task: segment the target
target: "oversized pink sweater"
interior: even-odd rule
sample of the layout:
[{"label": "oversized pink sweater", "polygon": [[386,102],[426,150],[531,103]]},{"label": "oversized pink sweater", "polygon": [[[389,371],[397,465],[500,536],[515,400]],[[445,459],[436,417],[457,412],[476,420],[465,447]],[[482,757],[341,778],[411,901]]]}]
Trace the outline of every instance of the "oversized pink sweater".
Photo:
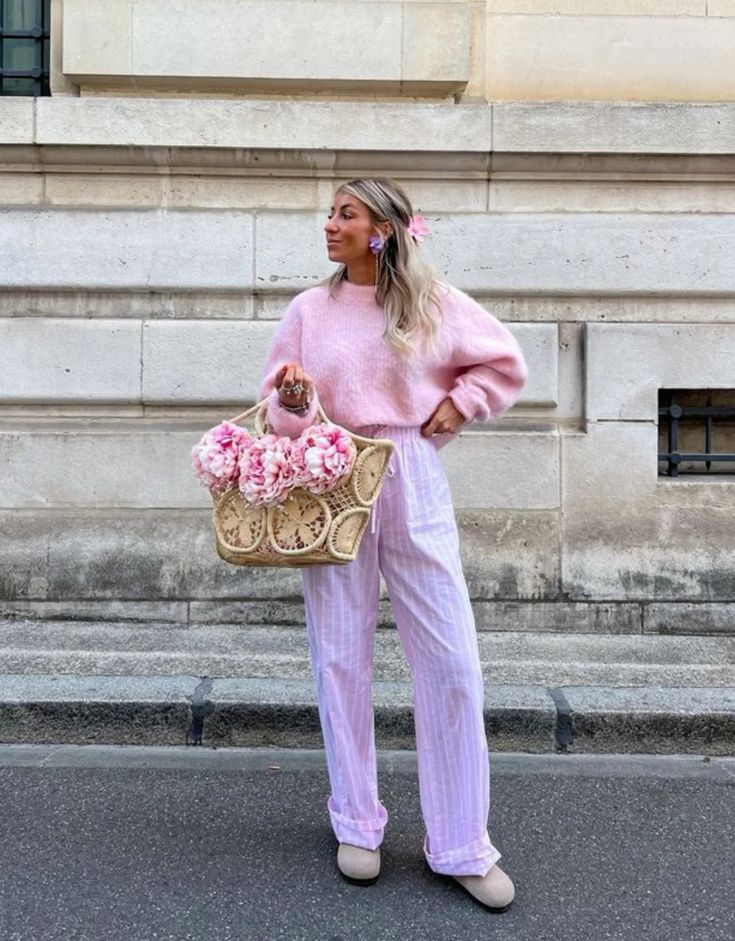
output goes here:
[{"label": "oversized pink sweater", "polygon": [[[433,352],[424,347],[406,357],[389,347],[382,338],[385,321],[373,287],[342,282],[332,298],[324,284],[304,291],[290,303],[269,349],[260,397],[269,397],[267,419],[275,433],[295,437],[314,420],[318,403],[331,420],[353,431],[373,425],[421,426],[448,395],[467,421],[496,419],[514,404],[527,377],[527,368],[516,339],[501,322],[460,290],[441,283],[438,289],[443,314]],[[298,362],[315,383],[317,392],[306,415],[293,414],[281,408],[273,380],[278,370],[285,362]]]}]

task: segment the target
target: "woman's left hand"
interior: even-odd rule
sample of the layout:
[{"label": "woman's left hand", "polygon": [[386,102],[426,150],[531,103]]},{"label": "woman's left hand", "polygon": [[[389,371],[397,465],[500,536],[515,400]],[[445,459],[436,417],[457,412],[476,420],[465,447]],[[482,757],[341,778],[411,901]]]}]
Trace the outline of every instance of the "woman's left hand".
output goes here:
[{"label": "woman's left hand", "polygon": [[421,426],[421,432],[424,437],[430,437],[436,434],[454,433],[466,422],[466,418],[456,407],[451,398],[446,397],[439,405],[429,420]]}]

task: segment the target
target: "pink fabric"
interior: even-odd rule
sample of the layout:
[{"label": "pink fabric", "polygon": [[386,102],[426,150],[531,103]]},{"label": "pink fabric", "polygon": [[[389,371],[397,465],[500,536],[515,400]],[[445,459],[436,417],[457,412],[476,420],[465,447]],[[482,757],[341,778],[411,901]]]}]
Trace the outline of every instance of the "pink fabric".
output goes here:
[{"label": "pink fabric", "polygon": [[378,795],[371,689],[373,647],[378,611],[380,572],[385,577],[400,638],[414,679],[414,704],[421,804],[426,829],[425,856],[433,871],[457,875],[484,875],[501,857],[488,836],[489,790],[488,752],[483,719],[484,693],[473,614],[460,560],[457,531],[448,483],[438,454],[416,427],[368,428],[368,434],[391,437],[397,444],[381,494],[372,511],[376,525],[365,532],[356,561],[344,566],[314,566],[303,571],[308,636],[331,787],[327,806],[337,840],[372,849],[381,844],[388,814]]},{"label": "pink fabric", "polygon": [[260,397],[270,396],[267,420],[277,434],[294,437],[315,420],[317,398],[313,400],[308,414],[299,416],[281,409],[274,388],[274,377],[279,367],[289,361],[299,362],[314,380],[323,407],[330,419],[352,430],[361,425],[382,424],[405,427],[421,426],[448,395],[468,421],[496,419],[510,408],[518,396],[527,377],[527,368],[519,346],[509,329],[463,292],[441,283],[438,287],[443,315],[434,352],[424,347],[406,359],[383,342],[383,313],[376,300],[373,287],[342,282],[331,299],[324,284],[304,291],[290,303],[269,350]]}]

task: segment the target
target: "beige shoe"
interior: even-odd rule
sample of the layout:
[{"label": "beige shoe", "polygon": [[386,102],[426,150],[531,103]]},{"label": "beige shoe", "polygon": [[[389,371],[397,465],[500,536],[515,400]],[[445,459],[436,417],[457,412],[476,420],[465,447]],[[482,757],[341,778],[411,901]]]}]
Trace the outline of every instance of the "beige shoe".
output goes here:
[{"label": "beige shoe", "polygon": [[484,876],[465,876],[457,875],[452,877],[476,900],[489,910],[496,912],[503,912],[509,908],[515,896],[515,890],[512,880],[496,865]]},{"label": "beige shoe", "polygon": [[380,849],[372,850],[348,844],[341,843],[338,848],[337,859],[337,864],[340,872],[345,879],[351,883],[365,886],[373,884],[378,878],[380,871]]}]

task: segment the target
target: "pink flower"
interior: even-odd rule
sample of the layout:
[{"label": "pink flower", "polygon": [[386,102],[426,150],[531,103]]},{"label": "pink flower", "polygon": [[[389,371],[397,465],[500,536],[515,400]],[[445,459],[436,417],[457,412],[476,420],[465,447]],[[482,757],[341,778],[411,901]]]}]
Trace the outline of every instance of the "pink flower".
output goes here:
[{"label": "pink flower", "polygon": [[426,223],[422,215],[416,215],[411,218],[408,227],[408,231],[409,233],[417,243],[421,243],[430,233],[430,229]]},{"label": "pink flower", "polygon": [[282,502],[289,490],[296,486],[291,460],[291,440],[286,437],[280,438],[270,433],[252,441],[242,452],[239,464],[240,469],[239,488],[244,498],[254,506],[272,506]]},{"label": "pink flower", "polygon": [[192,462],[195,475],[202,485],[216,492],[224,492],[230,489],[236,484],[239,474],[238,463],[241,451],[251,440],[246,430],[229,422],[225,421],[206,432],[199,442],[191,451]]},{"label": "pink flower", "polygon": [[342,429],[334,425],[323,424],[313,426],[305,431],[299,439],[303,444],[304,461],[309,477],[303,485],[313,493],[321,493],[334,489],[351,469],[355,458],[355,447],[349,435]]}]

